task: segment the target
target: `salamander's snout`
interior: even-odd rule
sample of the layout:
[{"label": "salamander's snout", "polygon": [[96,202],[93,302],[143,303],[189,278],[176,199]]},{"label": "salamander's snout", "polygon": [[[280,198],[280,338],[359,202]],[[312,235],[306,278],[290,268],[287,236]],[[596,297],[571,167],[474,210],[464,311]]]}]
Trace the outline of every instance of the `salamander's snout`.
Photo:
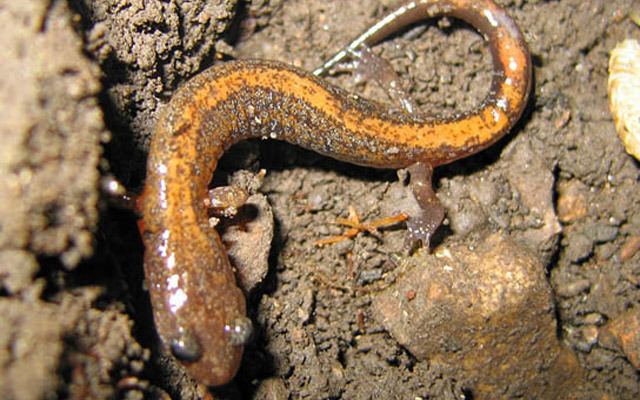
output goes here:
[{"label": "salamander's snout", "polygon": [[207,385],[214,386],[224,385],[233,379],[240,365],[244,346],[251,338],[253,329],[251,320],[245,316],[237,313],[232,307],[226,307],[230,303],[226,303],[221,307],[217,309],[213,317],[202,314],[199,318],[195,318],[188,321],[178,320],[174,330],[169,334],[164,335],[166,346],[171,353],[185,368],[192,377],[198,381]]},{"label": "salamander's snout", "polygon": [[[185,362],[197,362],[203,355],[204,351],[202,345],[196,336],[190,331],[185,329],[181,329],[176,336],[171,340],[170,349],[173,356],[180,361]],[[238,346],[245,346],[249,341],[253,333],[253,326],[251,320],[246,317],[240,317],[235,319],[229,324],[225,324],[223,330],[231,345]]]},{"label": "salamander's snout", "polygon": [[244,345],[248,343],[251,338],[253,330],[251,320],[246,317],[238,317],[222,327],[222,336],[215,341],[219,343],[226,343],[222,346],[208,346],[206,342],[211,339],[211,335],[206,335],[203,341],[198,334],[199,329],[180,328],[169,341],[168,346],[171,353],[189,372],[195,379],[208,385],[217,386],[229,382],[236,374]]}]

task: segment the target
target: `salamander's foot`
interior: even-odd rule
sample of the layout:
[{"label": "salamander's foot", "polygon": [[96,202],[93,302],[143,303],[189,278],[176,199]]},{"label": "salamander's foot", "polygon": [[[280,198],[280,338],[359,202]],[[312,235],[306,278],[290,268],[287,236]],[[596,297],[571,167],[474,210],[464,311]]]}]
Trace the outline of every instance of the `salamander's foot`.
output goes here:
[{"label": "salamander's foot", "polygon": [[215,215],[220,217],[231,218],[237,214],[239,208],[246,203],[249,196],[245,190],[237,186],[221,186],[209,190],[207,197],[205,197],[204,202],[205,206]]},{"label": "salamander's foot", "polygon": [[362,44],[356,49],[345,49],[346,54],[345,58],[351,58],[350,62],[341,61],[331,65],[331,68],[327,70],[322,67],[313,72],[319,75],[323,74],[327,72],[332,73],[347,72],[352,73],[356,82],[360,82],[373,80],[377,82],[382,89],[386,91],[391,101],[398,104],[404,113],[413,114],[416,110],[416,105],[404,88],[403,81],[393,68],[390,62],[386,59],[374,54],[369,46]]},{"label": "salamander's foot", "polygon": [[411,216],[406,223],[407,227],[407,235],[405,241],[407,249],[412,250],[421,247],[429,248],[431,238],[444,219],[444,208],[439,204],[435,204],[431,207],[426,208],[417,216]]},{"label": "salamander's foot", "polygon": [[429,248],[431,238],[444,219],[445,211],[443,207],[437,198],[432,188],[432,176],[433,168],[428,164],[421,162],[411,165],[408,169],[410,176],[410,185],[416,200],[420,206],[421,210],[418,215],[410,216],[407,222],[407,233],[405,244],[409,250],[413,250],[420,246]]}]

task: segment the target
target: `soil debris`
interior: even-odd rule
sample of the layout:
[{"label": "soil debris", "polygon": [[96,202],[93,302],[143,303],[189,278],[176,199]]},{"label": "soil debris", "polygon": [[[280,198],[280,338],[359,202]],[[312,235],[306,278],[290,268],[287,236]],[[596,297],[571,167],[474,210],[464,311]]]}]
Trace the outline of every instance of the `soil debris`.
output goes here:
[{"label": "soil debris", "polygon": [[602,346],[611,349],[616,349],[622,351],[630,362],[636,369],[640,370],[640,309],[633,307],[606,324],[600,331],[599,336],[599,341]]}]

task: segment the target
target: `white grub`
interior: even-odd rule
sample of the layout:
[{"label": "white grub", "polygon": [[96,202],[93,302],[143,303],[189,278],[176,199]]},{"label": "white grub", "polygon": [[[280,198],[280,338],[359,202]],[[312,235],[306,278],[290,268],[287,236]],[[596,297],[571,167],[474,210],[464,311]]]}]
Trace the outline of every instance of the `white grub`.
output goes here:
[{"label": "white grub", "polygon": [[611,53],[609,61],[609,71],[608,90],[610,110],[612,114],[618,134],[623,142],[627,152],[640,160],[640,45],[637,40],[627,39],[617,45]]}]

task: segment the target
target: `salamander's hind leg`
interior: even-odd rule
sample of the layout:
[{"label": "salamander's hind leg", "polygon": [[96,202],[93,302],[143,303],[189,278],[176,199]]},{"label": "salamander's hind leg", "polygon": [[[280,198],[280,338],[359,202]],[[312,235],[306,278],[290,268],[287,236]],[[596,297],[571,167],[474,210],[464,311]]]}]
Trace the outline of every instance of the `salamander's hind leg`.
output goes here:
[{"label": "salamander's hind leg", "polygon": [[388,60],[377,55],[366,44],[362,44],[355,50],[348,50],[348,56],[352,61],[337,63],[328,70],[320,68],[313,72],[319,75],[327,73],[332,74],[345,71],[352,73],[356,83],[373,80],[378,83],[382,89],[386,91],[391,101],[399,105],[402,111],[408,114],[413,114],[416,110],[416,105],[409,94],[404,88],[404,83],[402,79],[393,68],[391,64]]},{"label": "salamander's hind leg", "polygon": [[428,163],[418,162],[408,168],[410,175],[410,186],[417,201],[421,209],[418,215],[410,216],[407,222],[407,231],[406,244],[409,249],[412,250],[421,245],[427,248],[429,247],[431,238],[444,219],[445,211],[432,188],[432,175],[433,169]]},{"label": "salamander's hind leg", "polygon": [[231,218],[237,214],[239,208],[246,203],[249,196],[245,190],[237,186],[221,186],[209,190],[207,195],[204,200],[205,206],[215,215],[220,217]]}]

